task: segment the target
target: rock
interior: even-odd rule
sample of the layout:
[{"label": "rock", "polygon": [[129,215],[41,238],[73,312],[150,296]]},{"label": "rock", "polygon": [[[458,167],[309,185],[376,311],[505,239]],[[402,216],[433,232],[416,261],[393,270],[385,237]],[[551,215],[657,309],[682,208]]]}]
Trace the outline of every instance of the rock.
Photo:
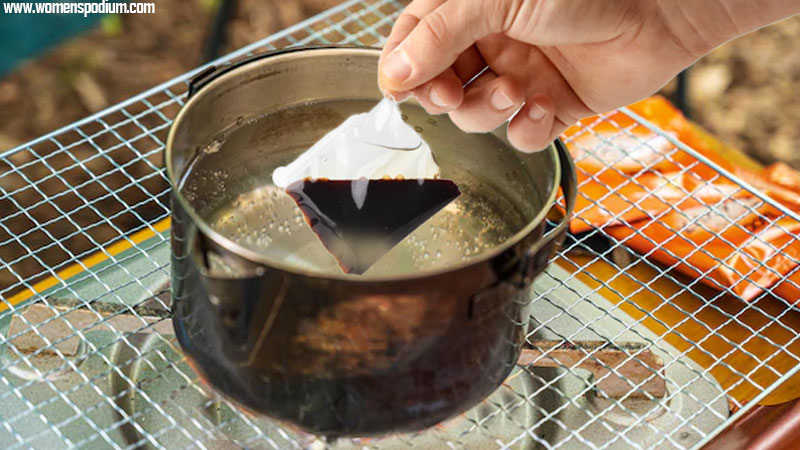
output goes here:
[{"label": "rock", "polygon": [[728,88],[732,80],[732,75],[728,66],[724,64],[715,64],[698,67],[690,72],[690,93],[692,100],[701,102],[715,99],[724,93]]},{"label": "rock", "polygon": [[72,80],[72,85],[82,102],[89,112],[96,112],[108,106],[108,102],[105,94],[102,88],[88,72],[81,72]]},{"label": "rock", "polygon": [[788,129],[782,129],[771,138],[768,143],[769,151],[770,156],[778,160],[796,163],[800,158],[798,158],[797,136]]}]

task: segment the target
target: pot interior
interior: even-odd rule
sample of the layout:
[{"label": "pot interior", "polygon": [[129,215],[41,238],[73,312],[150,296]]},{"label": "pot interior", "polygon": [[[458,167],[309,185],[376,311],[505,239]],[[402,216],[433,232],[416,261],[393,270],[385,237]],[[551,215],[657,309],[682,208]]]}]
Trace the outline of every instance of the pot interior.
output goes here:
[{"label": "pot interior", "polygon": [[[170,137],[170,174],[186,207],[221,238],[257,253],[261,261],[288,269],[327,276],[343,276],[339,266],[304,220],[299,208],[284,190],[272,184],[272,171],[294,159],[352,114],[368,111],[381,97],[375,82],[378,54],[375,50],[327,49],[295,52],[250,62],[219,77],[198,92],[180,115]],[[383,278],[438,271],[475,262],[506,248],[534,229],[553,202],[558,170],[553,148],[530,155],[513,150],[502,133],[470,134],[462,132],[445,116],[430,116],[413,101],[400,105],[405,118],[428,142],[441,169],[441,178],[454,180],[462,194],[404,239],[360,277]]]}]

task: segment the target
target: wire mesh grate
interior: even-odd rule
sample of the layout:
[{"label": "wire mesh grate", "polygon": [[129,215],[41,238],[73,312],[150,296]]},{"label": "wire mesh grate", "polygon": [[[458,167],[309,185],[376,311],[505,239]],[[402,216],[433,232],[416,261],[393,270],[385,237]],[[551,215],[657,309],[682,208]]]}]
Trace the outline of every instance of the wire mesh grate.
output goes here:
[{"label": "wire mesh grate", "polygon": [[[493,448],[695,448],[709,441],[752,406],[792,400],[800,366],[800,317],[785,293],[797,289],[798,260],[793,226],[798,218],[781,194],[713,158],[653,124],[640,111],[625,108],[584,122],[564,138],[577,163],[581,185],[576,228],[536,286],[529,342],[585,342],[576,352],[561,353],[558,347],[542,348],[518,367],[500,389],[473,410],[425,432],[377,439],[341,439],[330,445],[340,448],[460,448],[470,446]],[[188,81],[201,67],[111,108],[0,155],[0,327],[3,331],[0,352],[0,444],[4,448],[227,448],[306,448],[314,439],[267,419],[246,414],[208,389],[187,363],[169,330],[169,185],[161,166],[166,132],[185,99]],[[380,45],[405,2],[391,0],[353,0],[215,61],[222,64],[270,49],[313,44]],[[618,397],[600,395],[597,385],[627,386]],[[756,215],[762,222],[758,231],[741,224],[743,217]],[[614,364],[602,354],[608,348],[592,342],[612,343],[618,359]],[[666,223],[673,227],[659,239],[650,228]],[[691,233],[705,236],[705,240],[677,246]],[[614,226],[594,226],[596,215]],[[714,245],[730,249],[724,254],[710,250]],[[652,387],[663,379],[663,392]]]}]

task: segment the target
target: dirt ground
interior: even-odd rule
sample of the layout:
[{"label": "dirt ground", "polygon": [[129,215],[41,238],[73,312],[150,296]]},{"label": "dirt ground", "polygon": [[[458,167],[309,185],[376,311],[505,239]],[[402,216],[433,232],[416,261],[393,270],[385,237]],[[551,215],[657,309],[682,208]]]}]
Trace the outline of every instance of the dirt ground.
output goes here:
[{"label": "dirt ground", "polygon": [[763,162],[785,161],[800,169],[800,63],[800,16],[776,24],[723,45],[702,59],[691,71],[691,99],[696,121],[723,139]]},{"label": "dirt ground", "polygon": [[[217,0],[172,0],[158,5],[158,14],[118,16],[99,29],[62,45],[40,58],[25,65],[0,82],[0,150],[9,148],[97,111],[186,71],[201,63],[203,50]],[[692,69],[690,97],[695,120],[725,140],[764,162],[785,161],[800,167],[800,100],[800,18],[795,18],[774,25],[722,46],[704,58]],[[341,0],[240,0],[238,12],[229,30],[227,50],[236,48],[268,35],[337,4]]]}]

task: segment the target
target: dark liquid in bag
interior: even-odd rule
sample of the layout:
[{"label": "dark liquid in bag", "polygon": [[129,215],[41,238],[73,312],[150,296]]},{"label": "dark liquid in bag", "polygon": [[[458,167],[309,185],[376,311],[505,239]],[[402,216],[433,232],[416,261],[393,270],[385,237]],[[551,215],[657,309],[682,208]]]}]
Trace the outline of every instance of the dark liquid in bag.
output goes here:
[{"label": "dark liquid in bag", "polygon": [[347,273],[362,274],[379,259],[418,227],[460,195],[460,191],[454,181],[438,179],[372,179],[347,180],[307,179],[294,182],[287,186],[286,191],[295,201],[309,225],[329,252],[336,258],[343,271]]}]

